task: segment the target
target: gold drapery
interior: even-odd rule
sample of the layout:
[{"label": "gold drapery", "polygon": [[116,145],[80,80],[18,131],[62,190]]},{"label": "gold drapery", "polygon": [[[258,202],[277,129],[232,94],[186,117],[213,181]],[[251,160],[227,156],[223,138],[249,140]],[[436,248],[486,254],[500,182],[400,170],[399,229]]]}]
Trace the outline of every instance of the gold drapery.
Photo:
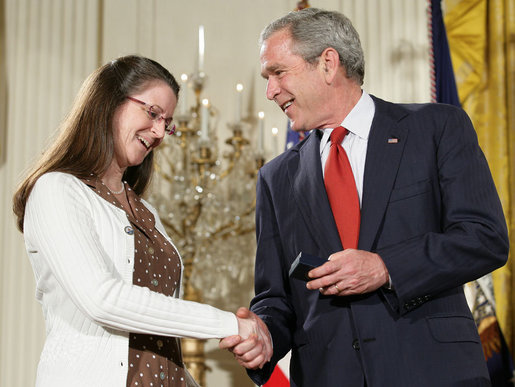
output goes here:
[{"label": "gold drapery", "polygon": [[[515,246],[515,87],[515,0],[444,0],[445,23],[460,101],[474,123],[480,144],[488,160],[503,207],[510,235],[510,246]],[[495,294],[497,318],[512,353],[515,348],[515,309],[512,305],[515,301],[515,258],[512,250],[507,264],[492,274]]]}]

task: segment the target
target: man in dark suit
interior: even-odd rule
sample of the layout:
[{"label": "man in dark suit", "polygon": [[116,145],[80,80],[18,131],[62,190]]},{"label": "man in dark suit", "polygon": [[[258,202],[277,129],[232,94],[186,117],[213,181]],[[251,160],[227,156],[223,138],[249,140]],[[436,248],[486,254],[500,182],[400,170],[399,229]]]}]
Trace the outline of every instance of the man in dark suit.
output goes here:
[{"label": "man in dark suit", "polygon": [[[490,382],[478,334],[462,290],[462,285],[503,265],[507,261],[508,239],[502,208],[487,164],[470,121],[462,109],[440,104],[393,104],[369,95],[361,89],[364,73],[364,59],[358,35],[347,18],[341,14],[311,8],[290,14],[270,24],[261,35],[261,72],[267,83],[267,98],[276,102],[290,119],[293,131],[313,130],[307,138],[261,168],[258,180],[256,213],[257,247],[255,278],[256,295],[251,304],[251,311],[241,309],[238,314],[255,319],[259,335],[243,341],[235,337],[222,340],[221,347],[230,348],[240,363],[250,369],[248,373],[257,384],[265,384],[278,360],[291,350],[290,380],[292,386],[393,386],[397,387],[488,386]],[[355,186],[358,210],[358,221],[336,215],[335,206],[352,199],[346,197],[328,198],[327,164],[332,146],[329,134],[341,126],[349,131],[341,143],[352,170]],[[289,276],[290,266],[300,251],[330,260],[310,271],[308,283]],[[357,245],[344,241],[347,237],[341,229],[353,222],[359,231]],[[270,335],[274,354],[268,349]]]}]

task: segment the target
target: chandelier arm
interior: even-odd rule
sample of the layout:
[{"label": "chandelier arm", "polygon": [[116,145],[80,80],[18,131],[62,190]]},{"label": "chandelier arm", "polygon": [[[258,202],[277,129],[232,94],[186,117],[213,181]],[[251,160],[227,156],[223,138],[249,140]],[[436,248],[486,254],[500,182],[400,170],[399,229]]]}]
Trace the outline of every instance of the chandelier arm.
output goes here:
[{"label": "chandelier arm", "polygon": [[242,217],[252,214],[255,210],[256,203],[255,199],[254,199],[251,205],[248,210],[243,213],[243,214],[239,216]]},{"label": "chandelier arm", "polygon": [[211,233],[213,237],[215,237],[223,235],[224,231],[225,231],[235,226],[235,222],[231,221],[230,222],[223,225],[219,227],[213,232]]},{"label": "chandelier arm", "polygon": [[172,175],[169,174],[165,172],[162,172],[161,175],[166,181],[172,184],[173,184],[173,179]]},{"label": "chandelier arm", "polygon": [[236,161],[232,160],[231,161],[226,169],[219,174],[219,180],[222,180],[230,174],[234,168],[235,164],[235,162]]},{"label": "chandelier arm", "polygon": [[[235,231],[237,232],[242,229],[240,225],[236,225],[235,221],[230,221],[230,222],[223,225],[219,227],[213,232],[211,233],[212,237],[222,237],[222,238],[229,233]],[[244,213],[239,217],[242,218],[246,216],[251,214],[252,211],[248,212]],[[252,230],[255,230],[255,227],[253,227]],[[239,234],[237,235],[241,235],[243,234]]]},{"label": "chandelier arm", "polygon": [[[251,227],[245,228],[238,227],[235,231],[237,236],[241,236],[255,231],[255,227]],[[223,240],[225,240],[229,238],[230,237],[235,236],[229,233],[226,233],[219,236]]]},{"label": "chandelier arm", "polygon": [[188,214],[184,219],[183,224],[184,222],[185,226],[191,230],[195,229],[199,218],[202,212],[202,204],[200,199],[197,204],[196,204],[192,207],[192,211],[188,213]]}]

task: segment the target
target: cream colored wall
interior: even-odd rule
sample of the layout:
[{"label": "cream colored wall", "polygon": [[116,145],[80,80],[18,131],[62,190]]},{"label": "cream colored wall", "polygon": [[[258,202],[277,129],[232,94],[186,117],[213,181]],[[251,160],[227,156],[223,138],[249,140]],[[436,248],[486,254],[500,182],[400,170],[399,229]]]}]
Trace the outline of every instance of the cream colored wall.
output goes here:
[{"label": "cream colored wall", "polygon": [[[257,37],[263,25],[297,6],[294,0],[23,0],[0,0],[0,295],[0,386],[28,386],[34,383],[36,366],[44,339],[44,330],[41,308],[34,300],[34,278],[24,250],[22,236],[15,228],[11,208],[12,193],[24,170],[41,151],[67,110],[82,80],[99,64],[123,54],[138,53],[155,58],[178,76],[182,73],[191,73],[195,65],[198,25],[205,25],[206,41],[205,71],[208,79],[204,94],[219,111],[218,138],[223,139],[228,136],[226,124],[234,118],[235,85],[238,81],[244,84],[243,117],[253,117],[261,110],[265,111],[267,131],[273,126],[280,128],[278,149],[283,148],[286,119],[280,110],[264,98],[265,83],[259,76]],[[361,36],[367,61],[365,89],[378,96],[400,102],[429,100],[425,0],[311,0],[311,6],[342,11],[352,19]],[[208,364],[212,370],[207,376],[207,386],[252,386],[228,353],[217,351],[217,342],[213,339],[207,346]],[[273,155],[273,137],[267,134],[265,144],[268,159]],[[255,130],[248,135],[255,139]]]}]

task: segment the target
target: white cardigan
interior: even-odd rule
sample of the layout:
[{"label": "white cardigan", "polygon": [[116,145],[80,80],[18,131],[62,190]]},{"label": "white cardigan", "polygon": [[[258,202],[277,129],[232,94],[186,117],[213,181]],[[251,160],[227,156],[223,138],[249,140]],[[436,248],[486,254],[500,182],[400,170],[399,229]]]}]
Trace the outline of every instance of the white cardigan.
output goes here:
[{"label": "white cardigan", "polygon": [[[40,177],[29,197],[25,211],[24,232],[26,247],[36,279],[36,298],[41,303],[45,320],[47,336],[38,367],[36,386],[97,386],[125,386],[128,367],[128,332],[195,338],[220,338],[239,333],[235,315],[206,305],[166,296],[132,284],[134,257],[134,236],[125,231],[130,225],[125,212],[103,199],[76,177],[65,173],[51,172]],[[154,208],[147,203],[143,202],[155,216],[157,229],[169,240]]]}]

